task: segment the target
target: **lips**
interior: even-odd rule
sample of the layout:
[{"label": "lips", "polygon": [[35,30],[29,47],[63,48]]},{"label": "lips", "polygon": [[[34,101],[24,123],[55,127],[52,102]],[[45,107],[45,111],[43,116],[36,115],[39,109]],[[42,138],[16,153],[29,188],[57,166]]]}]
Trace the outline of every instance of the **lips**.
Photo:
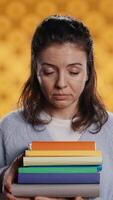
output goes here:
[{"label": "lips", "polygon": [[53,97],[57,100],[63,100],[68,99],[66,98],[70,95],[64,94],[53,94]]}]

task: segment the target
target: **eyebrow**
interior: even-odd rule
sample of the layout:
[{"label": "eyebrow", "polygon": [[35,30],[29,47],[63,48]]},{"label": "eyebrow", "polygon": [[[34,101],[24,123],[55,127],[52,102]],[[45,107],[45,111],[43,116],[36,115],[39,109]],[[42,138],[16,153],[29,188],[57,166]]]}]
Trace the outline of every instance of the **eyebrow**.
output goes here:
[{"label": "eyebrow", "polygon": [[[82,64],[78,62],[74,63],[71,63],[67,65],[67,67],[72,66],[76,66],[74,65],[81,66],[82,66]],[[58,67],[56,65],[49,63],[48,63],[45,62],[40,65],[47,65],[53,67]]]}]

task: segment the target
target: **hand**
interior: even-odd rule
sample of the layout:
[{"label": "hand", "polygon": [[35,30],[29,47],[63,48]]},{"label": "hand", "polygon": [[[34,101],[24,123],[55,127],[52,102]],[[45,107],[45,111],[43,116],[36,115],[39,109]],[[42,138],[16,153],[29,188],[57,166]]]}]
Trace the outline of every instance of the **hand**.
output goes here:
[{"label": "hand", "polygon": [[17,168],[20,166],[21,166],[23,159],[24,154],[22,154],[16,158],[12,163],[8,169],[6,171],[4,177],[4,199],[7,200],[32,200],[29,198],[23,198],[25,197],[18,198],[14,196],[13,197],[12,190],[12,184],[15,178],[17,172]]},{"label": "hand", "polygon": [[[69,198],[53,198],[43,197],[37,196],[33,199],[36,200],[65,200]],[[79,197],[70,198],[68,199],[77,200],[86,200],[84,199],[83,198],[79,196]]]}]

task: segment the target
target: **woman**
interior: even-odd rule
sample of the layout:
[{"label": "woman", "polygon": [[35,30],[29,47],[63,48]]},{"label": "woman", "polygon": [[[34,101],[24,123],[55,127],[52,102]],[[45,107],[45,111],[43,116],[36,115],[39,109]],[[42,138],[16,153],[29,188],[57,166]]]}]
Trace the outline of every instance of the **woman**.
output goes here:
[{"label": "woman", "polygon": [[[11,185],[15,174],[15,170],[19,164],[19,159],[13,160],[24,151],[32,140],[46,141],[53,140],[72,140],[70,141],[84,140],[95,141],[98,149],[100,149],[103,153],[103,169],[101,173],[100,184],[100,198],[103,200],[113,200],[112,184],[113,186],[113,155],[112,157],[113,149],[112,145],[113,139],[113,114],[107,112],[97,95],[96,86],[96,74],[94,66],[93,43],[91,36],[87,27],[83,25],[83,23],[67,16],[57,16],[51,16],[44,20],[37,28],[33,37],[31,49],[31,72],[29,78],[25,84],[20,98],[21,108],[16,111],[9,114],[1,120],[0,129],[0,152],[1,178],[4,183],[5,198],[10,200],[15,199],[20,199],[13,196],[11,192]],[[38,193],[36,199],[44,200],[49,199],[45,197],[38,197]],[[75,197],[76,200],[82,199],[82,197]]]}]

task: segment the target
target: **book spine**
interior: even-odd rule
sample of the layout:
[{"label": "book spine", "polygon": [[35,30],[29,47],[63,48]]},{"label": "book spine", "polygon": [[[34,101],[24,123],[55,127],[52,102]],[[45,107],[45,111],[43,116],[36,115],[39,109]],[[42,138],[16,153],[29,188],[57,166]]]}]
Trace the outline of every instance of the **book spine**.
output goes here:
[{"label": "book spine", "polygon": [[88,150],[90,151],[83,150],[85,151],[76,150],[72,150],[74,151],[70,150],[66,151],[65,149],[65,151],[61,151],[57,150],[58,151],[53,150],[55,151],[49,151],[51,150],[46,151],[40,150],[41,151],[35,150],[26,150],[25,152],[25,156],[29,157],[33,156],[31,157],[44,156],[51,156],[49,157],[55,156],[53,157],[60,156],[65,156],[63,157],[70,156],[94,156],[92,157],[98,156],[102,156],[102,155],[101,151],[97,150],[93,151],[92,149],[92,151]]},{"label": "book spine", "polygon": [[18,183],[20,184],[24,183],[33,184],[31,183],[36,184],[56,184],[54,183],[61,184],[75,184],[73,183],[80,184],[84,184],[82,183],[91,184],[95,184],[93,183],[97,184],[98,183],[99,185],[100,179],[100,174],[98,173],[86,174],[88,173],[80,174],[66,174],[62,173],[58,174],[59,173],[55,174],[56,173],[52,174],[48,173],[44,174],[40,174],[40,173],[35,174],[31,173],[32,174],[19,173],[18,176]]},{"label": "book spine", "polygon": [[23,166],[32,166],[47,165],[101,165],[102,163],[102,157],[23,157]]},{"label": "book spine", "polygon": [[99,184],[13,184],[12,187],[12,192],[14,196],[20,197],[24,196],[25,197],[34,197],[38,195],[39,196],[47,196],[52,198],[57,197],[55,198],[60,197],[65,198],[72,197],[81,196],[84,198],[94,198],[99,197]]},{"label": "book spine", "polygon": [[84,167],[81,166],[76,167],[78,166],[69,167],[65,166],[66,167],[46,167],[43,166],[39,167],[19,167],[18,169],[18,173],[95,173],[99,171],[99,170],[98,166],[82,166]]},{"label": "book spine", "polygon": [[76,142],[67,141],[65,142],[54,142],[56,141],[48,142],[43,142],[33,141],[31,145],[31,149],[34,150],[96,150],[96,147],[95,142],[82,141]]}]

